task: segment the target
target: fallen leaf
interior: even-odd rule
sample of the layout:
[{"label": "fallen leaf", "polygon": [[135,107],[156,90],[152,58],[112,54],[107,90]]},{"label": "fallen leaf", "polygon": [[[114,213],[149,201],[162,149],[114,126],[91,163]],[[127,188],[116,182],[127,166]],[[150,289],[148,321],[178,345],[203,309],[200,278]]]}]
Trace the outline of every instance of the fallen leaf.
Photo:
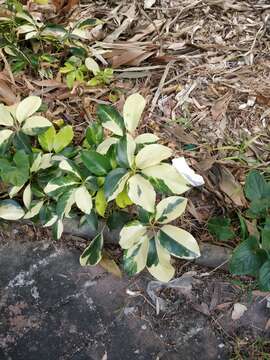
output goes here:
[{"label": "fallen leaf", "polygon": [[101,261],[100,260],[99,265],[103,267],[106,271],[116,276],[117,277],[121,278],[122,277],[122,273],[119,267],[114,260],[108,257],[108,255],[104,254],[103,255]]},{"label": "fallen leaf", "polygon": [[225,116],[229,103],[232,97],[232,94],[230,93],[226,93],[226,94],[215,102],[212,107],[211,110],[212,117],[214,121],[219,121],[221,120],[223,116]]},{"label": "fallen leaf", "polygon": [[264,330],[267,331],[270,327],[270,317],[266,323],[265,328]]},{"label": "fallen leaf", "polygon": [[246,201],[241,184],[235,179],[233,175],[229,170],[224,167],[220,166],[219,168],[220,172],[219,186],[221,191],[227,195],[232,201],[235,205],[240,206],[242,207],[246,205]]},{"label": "fallen leaf", "polygon": [[145,0],[144,3],[144,8],[147,9],[151,8],[156,2],[156,0]]},{"label": "fallen leaf", "polygon": [[239,303],[235,303],[234,306],[232,313],[232,317],[231,315],[233,321],[235,321],[241,318],[245,312],[246,310],[247,312],[247,307],[244,305]]},{"label": "fallen leaf", "polygon": [[11,105],[17,102],[17,99],[15,95],[11,89],[7,84],[5,81],[0,79],[0,101],[3,102],[7,105]]}]

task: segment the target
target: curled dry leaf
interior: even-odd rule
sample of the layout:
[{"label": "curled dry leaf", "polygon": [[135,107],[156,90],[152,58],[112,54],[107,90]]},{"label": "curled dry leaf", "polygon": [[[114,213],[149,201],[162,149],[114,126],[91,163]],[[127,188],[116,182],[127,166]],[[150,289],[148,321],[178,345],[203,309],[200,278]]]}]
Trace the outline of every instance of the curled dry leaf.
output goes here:
[{"label": "curled dry leaf", "polygon": [[244,305],[240,303],[236,303],[235,305],[234,303],[234,306],[232,314],[232,320],[235,321],[241,318],[245,312],[246,310],[247,312],[247,307]]}]

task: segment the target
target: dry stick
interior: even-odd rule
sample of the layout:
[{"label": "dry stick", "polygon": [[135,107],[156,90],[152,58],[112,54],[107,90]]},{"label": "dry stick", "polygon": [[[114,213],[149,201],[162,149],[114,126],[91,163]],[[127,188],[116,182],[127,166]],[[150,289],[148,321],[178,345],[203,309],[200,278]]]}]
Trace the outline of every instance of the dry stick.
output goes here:
[{"label": "dry stick", "polygon": [[155,108],[157,102],[160,95],[166,79],[170,68],[174,61],[170,61],[167,65],[164,72],[159,84],[158,88],[154,96],[151,107],[150,111],[150,115],[152,114]]},{"label": "dry stick", "polygon": [[14,84],[12,85],[16,85],[15,82],[11,69],[5,56],[1,48],[0,50],[0,55],[4,63],[6,69],[8,73],[12,83]]}]

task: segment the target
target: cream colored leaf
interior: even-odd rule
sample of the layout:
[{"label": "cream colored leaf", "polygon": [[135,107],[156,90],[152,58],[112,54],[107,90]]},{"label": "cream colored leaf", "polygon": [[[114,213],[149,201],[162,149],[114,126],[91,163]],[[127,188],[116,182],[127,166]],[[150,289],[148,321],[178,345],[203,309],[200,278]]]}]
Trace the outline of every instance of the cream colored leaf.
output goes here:
[{"label": "cream colored leaf", "polygon": [[240,303],[235,303],[234,306],[232,314],[232,316],[231,316],[233,321],[235,321],[241,318],[245,312],[246,311],[248,310],[246,306]]},{"label": "cream colored leaf", "polygon": [[13,186],[9,191],[9,197],[12,198],[22,189],[24,185],[20,185],[22,186]]},{"label": "cream colored leaf", "polygon": [[153,213],[155,209],[156,194],[154,189],[150,182],[140,175],[138,174],[137,174],[133,176],[128,180],[128,195],[131,200],[136,204],[140,206],[147,211]]},{"label": "cream colored leaf", "polygon": [[23,202],[26,208],[29,209],[32,199],[32,195],[31,186],[32,185],[28,184],[25,189],[23,193]]},{"label": "cream colored leaf", "polygon": [[160,139],[157,136],[151,133],[146,133],[139,135],[135,138],[135,142],[138,144],[149,144],[157,142]]},{"label": "cream colored leaf", "polygon": [[103,142],[98,145],[96,151],[101,154],[104,155],[106,154],[111,146],[112,145],[117,143],[118,141],[118,139],[113,137],[106,138]]},{"label": "cream colored leaf", "polygon": [[90,214],[92,209],[93,204],[92,203],[92,198],[85,186],[81,186],[75,190],[75,201],[78,208],[83,212],[87,214]]},{"label": "cream colored leaf", "polygon": [[141,239],[139,244],[136,244],[128,249],[125,255],[126,262],[129,258],[131,260],[128,262],[135,264],[136,267],[134,272],[134,268],[132,266],[132,276],[133,274],[137,274],[140,272],[144,269],[146,265],[149,246],[149,239],[147,235],[144,235]]},{"label": "cream colored leaf", "polygon": [[133,133],[135,130],[140,120],[143,111],[145,107],[146,103],[145,99],[138,93],[137,93],[130,95],[126,100],[123,109],[123,115],[126,129],[130,132]]},{"label": "cream colored leaf", "polygon": [[180,176],[174,167],[170,165],[165,163],[161,163],[161,164],[147,168],[142,170],[142,173],[148,177],[153,179],[158,186],[163,189],[164,187],[164,193],[169,192],[180,195],[190,189],[187,182],[184,178]]},{"label": "cream colored leaf", "polygon": [[8,140],[11,136],[13,133],[14,132],[8,129],[4,129],[6,130],[0,130],[0,146],[7,141],[8,141]]},{"label": "cream colored leaf", "polygon": [[146,145],[143,149],[140,150],[135,159],[136,166],[141,169],[144,169],[158,164],[162,161],[168,158],[172,155],[172,150],[165,146],[157,144]]},{"label": "cream colored leaf", "polygon": [[29,96],[19,103],[16,110],[16,118],[20,123],[35,113],[40,107],[42,103],[41,99],[39,97],[35,96]]},{"label": "cream colored leaf", "polygon": [[147,227],[138,221],[133,221],[122,228],[120,232],[120,238],[119,242],[120,246],[124,249],[127,249],[131,247],[137,243],[140,242],[141,238],[145,235],[147,231]]},{"label": "cream colored leaf", "polygon": [[24,215],[24,211],[20,206],[20,205],[13,200],[3,200],[1,201],[0,202],[0,218],[7,220],[17,220],[21,219]]},{"label": "cream colored leaf", "polygon": [[0,126],[12,126],[14,121],[13,122],[13,118],[11,114],[6,107],[2,104],[0,104]]},{"label": "cream colored leaf", "polygon": [[85,66],[86,66],[88,70],[92,71],[95,76],[96,74],[100,72],[100,68],[97,62],[93,59],[89,57],[87,58],[86,58],[85,62]]}]

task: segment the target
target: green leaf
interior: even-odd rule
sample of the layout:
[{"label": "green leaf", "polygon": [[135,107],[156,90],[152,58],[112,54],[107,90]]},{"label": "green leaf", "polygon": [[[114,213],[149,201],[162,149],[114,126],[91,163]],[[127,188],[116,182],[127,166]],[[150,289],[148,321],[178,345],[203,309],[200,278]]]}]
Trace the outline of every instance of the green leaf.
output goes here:
[{"label": "green leaf", "polygon": [[31,154],[32,152],[30,139],[27,135],[20,131],[18,132],[16,132],[13,138],[13,143],[14,147],[18,150],[22,150],[26,152],[27,154]]},{"label": "green leaf", "polygon": [[100,233],[92,240],[90,244],[84,251],[80,257],[80,262],[81,266],[86,266],[88,265],[93,266],[98,264],[102,257],[102,253],[103,243],[104,242],[102,233]]},{"label": "green leaf", "polygon": [[155,237],[152,237],[149,241],[149,247],[147,261],[147,267],[156,266],[158,264],[159,260],[157,250],[156,241]]},{"label": "green leaf", "polygon": [[265,223],[264,227],[261,231],[262,248],[267,251],[270,252],[270,217],[267,217]]},{"label": "green leaf", "polygon": [[55,153],[59,153],[60,152],[66,147],[70,144],[74,136],[72,126],[68,125],[64,127],[60,129],[60,130],[56,135],[54,140],[54,144],[53,146]]},{"label": "green leaf", "polygon": [[90,171],[95,175],[99,176],[103,176],[107,174],[111,169],[110,161],[105,157],[107,156],[102,155],[95,151],[87,151],[87,150],[82,152],[81,157],[82,160],[84,164],[88,169]]},{"label": "green leaf", "polygon": [[208,229],[211,234],[215,236],[218,240],[223,241],[227,241],[236,237],[236,236],[235,232],[231,229],[231,220],[228,218],[216,217],[209,219],[208,225]]},{"label": "green leaf", "polygon": [[12,200],[0,200],[0,218],[7,220],[17,220],[21,219],[24,215],[24,211],[21,207],[16,201]]},{"label": "green leaf", "polygon": [[46,151],[50,152],[53,150],[56,133],[55,129],[52,125],[48,130],[38,136],[38,140],[40,145],[44,151]]},{"label": "green leaf", "polygon": [[95,207],[96,211],[100,216],[104,217],[107,206],[107,202],[105,196],[104,189],[102,188],[100,188],[96,195],[95,200]]},{"label": "green leaf", "polygon": [[132,168],[134,161],[134,155],[136,147],[136,144],[132,137],[128,134],[125,135],[127,136],[123,136],[119,141],[116,146],[116,159],[118,163],[121,167],[128,168]]},{"label": "green leaf", "polygon": [[14,185],[15,186],[21,186],[25,184],[29,177],[29,159],[28,157],[23,150],[19,150],[14,156],[13,158],[13,162],[10,162],[5,159],[0,159],[0,173],[1,177],[5,183]]},{"label": "green leaf", "polygon": [[243,216],[239,213],[237,214],[239,219],[240,225],[240,235],[242,240],[245,240],[248,236],[248,230],[246,222]]},{"label": "green leaf", "polygon": [[85,219],[88,225],[92,231],[97,231],[98,227],[98,218],[96,213],[92,210],[90,214],[89,215],[87,214],[85,215]]},{"label": "green leaf", "polygon": [[246,213],[247,215],[248,216],[254,218],[265,216],[267,215],[267,212],[270,207],[270,198],[263,198],[261,199],[257,199],[252,201],[249,208]]},{"label": "green leaf", "polygon": [[86,135],[87,142],[91,145],[98,145],[103,141],[104,137],[103,127],[98,123],[96,122],[94,123],[93,123],[87,128]]},{"label": "green leaf", "polygon": [[103,127],[111,131],[115,134],[121,136],[123,135],[124,125],[124,121],[122,117],[117,110],[113,107],[109,105],[99,104],[97,110],[97,115],[102,124]]},{"label": "green leaf", "polygon": [[259,271],[259,281],[260,289],[263,291],[269,291],[270,289],[270,260],[268,260],[262,265]]},{"label": "green leaf", "polygon": [[184,230],[176,227],[172,225],[164,225],[159,232],[157,236],[159,241],[162,246],[166,249],[173,255],[180,258],[188,259],[192,259],[196,258],[200,256],[200,251],[197,242],[191,234]]},{"label": "green leaf", "polygon": [[117,168],[113,170],[106,176],[104,186],[105,196],[108,201],[110,201],[116,198],[123,190],[125,186],[127,180],[129,176],[129,174],[126,169],[121,168]]},{"label": "green leaf", "polygon": [[128,206],[132,205],[133,203],[129,197],[128,196],[126,188],[124,188],[124,190],[118,194],[115,200],[118,207],[122,208],[126,208]]},{"label": "green leaf", "polygon": [[259,252],[258,253],[259,248],[257,240],[255,237],[249,237],[249,238],[237,246],[233,253],[229,265],[230,272],[236,275],[257,275],[258,272],[263,262],[263,260]]},{"label": "green leaf", "polygon": [[263,176],[259,171],[255,170],[254,170],[250,172],[246,178],[245,186],[244,191],[245,189],[245,194],[248,199],[252,201],[262,199],[264,195],[266,188],[266,182]]},{"label": "green leaf", "polygon": [[130,216],[129,213],[122,211],[114,211],[109,217],[107,220],[107,224],[109,228],[110,229],[112,230],[121,228],[130,220]]}]

